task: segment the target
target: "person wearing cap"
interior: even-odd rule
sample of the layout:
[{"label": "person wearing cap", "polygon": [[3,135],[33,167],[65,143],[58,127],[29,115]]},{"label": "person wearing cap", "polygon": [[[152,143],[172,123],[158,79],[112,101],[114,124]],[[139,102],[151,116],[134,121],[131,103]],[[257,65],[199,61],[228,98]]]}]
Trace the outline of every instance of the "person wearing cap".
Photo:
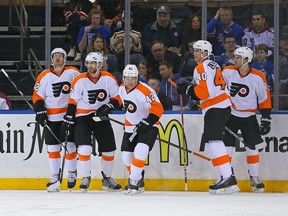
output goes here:
[{"label": "person wearing cap", "polygon": [[[110,39],[110,46],[111,50],[117,57],[119,61],[120,65],[119,64],[120,70],[120,71],[124,69],[125,46],[124,40],[125,36],[125,27],[123,23],[121,28],[119,29],[114,33]],[[131,62],[134,58],[139,59],[145,58],[142,55],[142,34],[138,31],[132,28],[133,20],[133,14],[134,13],[130,12],[130,23],[131,27],[130,32],[130,55]],[[125,21],[125,10],[122,14],[122,22],[124,23]]]},{"label": "person wearing cap", "polygon": [[152,42],[156,40],[160,41],[164,43],[166,48],[177,53],[180,53],[179,49],[181,44],[182,36],[182,31],[180,27],[174,23],[171,19],[170,12],[171,14],[170,8],[166,6],[162,6],[157,9],[156,19],[157,20],[153,22],[146,25],[142,33],[143,33],[143,44],[142,42],[144,54],[148,54],[151,48],[151,46]]}]

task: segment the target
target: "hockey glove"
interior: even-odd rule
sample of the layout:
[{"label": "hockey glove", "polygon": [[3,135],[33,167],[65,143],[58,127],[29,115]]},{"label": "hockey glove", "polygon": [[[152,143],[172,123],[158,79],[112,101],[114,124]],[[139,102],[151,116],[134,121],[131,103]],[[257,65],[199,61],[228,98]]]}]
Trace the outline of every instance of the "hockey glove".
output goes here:
[{"label": "hockey glove", "polygon": [[188,84],[189,83],[178,83],[177,86],[177,93],[179,94],[186,95],[190,96],[191,94],[191,93],[193,86]]},{"label": "hockey glove", "polygon": [[135,131],[138,133],[144,132],[148,130],[148,129],[152,127],[150,125],[148,121],[147,123],[147,119],[142,119],[136,126],[134,130]]},{"label": "hockey glove", "polygon": [[142,119],[136,126],[134,130],[135,131],[138,133],[144,132],[151,128],[159,119],[159,117],[153,114],[149,114],[147,118]]},{"label": "hockey glove", "polygon": [[65,130],[65,134],[71,134],[73,133],[75,121],[74,116],[68,115],[66,114],[63,118],[62,128],[64,132]]},{"label": "hockey glove", "polygon": [[261,118],[260,133],[261,135],[265,135],[269,133],[271,128],[271,119],[267,118]]},{"label": "hockey glove", "polygon": [[35,119],[38,124],[40,124],[43,128],[47,122],[48,119],[47,112],[46,110],[42,110],[44,111],[40,111],[36,112],[36,116]]},{"label": "hockey glove", "polygon": [[106,104],[105,104],[98,108],[96,112],[96,116],[106,116],[108,115],[110,111],[114,110],[114,105],[112,103],[108,103]]}]

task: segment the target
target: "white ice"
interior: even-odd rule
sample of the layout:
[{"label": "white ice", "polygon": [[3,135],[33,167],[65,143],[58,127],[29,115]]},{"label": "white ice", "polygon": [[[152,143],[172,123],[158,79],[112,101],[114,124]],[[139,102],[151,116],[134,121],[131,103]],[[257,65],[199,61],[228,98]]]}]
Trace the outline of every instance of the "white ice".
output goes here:
[{"label": "white ice", "polygon": [[88,191],[86,194],[79,191],[64,191],[53,193],[38,190],[0,190],[0,215],[43,216],[47,215],[76,216],[87,216],[91,215],[96,216],[100,215],[115,216],[180,216],[192,215],[223,216],[227,215],[240,216],[283,216],[288,215],[288,194],[284,193],[264,193],[260,194],[252,193],[240,193],[229,195],[211,195],[206,192],[175,192],[149,191],[131,196],[127,195],[123,192]]}]

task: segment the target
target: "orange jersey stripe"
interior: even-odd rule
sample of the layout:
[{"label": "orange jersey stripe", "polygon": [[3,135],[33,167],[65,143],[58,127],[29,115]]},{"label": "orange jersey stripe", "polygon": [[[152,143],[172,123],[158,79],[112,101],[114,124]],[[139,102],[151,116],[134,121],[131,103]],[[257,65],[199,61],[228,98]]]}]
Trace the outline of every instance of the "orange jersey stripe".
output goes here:
[{"label": "orange jersey stripe", "polygon": [[79,113],[83,114],[87,114],[90,113],[95,112],[95,110],[91,110],[79,109],[77,107],[76,114],[81,114]]},{"label": "orange jersey stripe", "polygon": [[132,160],[132,164],[137,167],[139,168],[143,168],[145,164],[145,160],[141,160],[134,157]]},{"label": "orange jersey stripe", "polygon": [[259,155],[251,155],[246,157],[247,164],[252,164],[259,163],[260,162],[260,158]]},{"label": "orange jersey stripe", "polygon": [[226,93],[225,93],[223,93],[219,95],[212,99],[207,100],[201,103],[201,108],[204,109],[208,107],[212,106],[223,101],[230,98],[229,97]]},{"label": "orange jersey stripe", "polygon": [[235,105],[235,104],[232,103],[232,102],[231,100],[232,105],[233,109],[234,109],[240,112],[252,112],[256,113],[257,111],[257,109],[250,109],[242,110],[238,110]]},{"label": "orange jersey stripe", "polygon": [[67,109],[67,107],[63,108],[48,108],[47,111],[48,116],[49,115],[62,113],[66,113]]},{"label": "orange jersey stripe", "polygon": [[127,120],[126,119],[124,125],[127,126],[134,126]]}]

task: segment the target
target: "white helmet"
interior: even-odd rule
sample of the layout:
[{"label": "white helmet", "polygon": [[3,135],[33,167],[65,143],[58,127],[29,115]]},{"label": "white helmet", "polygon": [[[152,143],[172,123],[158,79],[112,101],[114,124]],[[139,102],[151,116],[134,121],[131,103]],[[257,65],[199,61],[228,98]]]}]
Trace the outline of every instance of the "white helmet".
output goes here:
[{"label": "white helmet", "polygon": [[88,61],[92,61],[99,62],[103,63],[103,55],[99,52],[92,52],[88,53],[85,59],[86,63]]},{"label": "white helmet", "polygon": [[237,48],[234,52],[234,56],[238,56],[237,55],[242,57],[242,61],[243,60],[246,58],[248,58],[248,62],[251,62],[253,58],[253,54],[254,54],[252,50],[250,48],[246,47],[241,47]]},{"label": "white helmet", "polygon": [[212,52],[212,47],[211,43],[205,40],[200,40],[196,41],[193,45],[193,48],[196,49],[200,49],[201,51],[202,52],[207,51],[208,53],[208,57]]},{"label": "white helmet", "polygon": [[64,58],[64,62],[65,62],[67,55],[64,49],[60,48],[56,48],[52,50],[51,55],[51,61],[52,59],[54,54],[57,53],[62,53]]},{"label": "white helmet", "polygon": [[128,66],[127,64],[123,71],[123,77],[138,77],[139,73],[138,68],[137,69],[136,65],[132,64],[128,64]]}]

